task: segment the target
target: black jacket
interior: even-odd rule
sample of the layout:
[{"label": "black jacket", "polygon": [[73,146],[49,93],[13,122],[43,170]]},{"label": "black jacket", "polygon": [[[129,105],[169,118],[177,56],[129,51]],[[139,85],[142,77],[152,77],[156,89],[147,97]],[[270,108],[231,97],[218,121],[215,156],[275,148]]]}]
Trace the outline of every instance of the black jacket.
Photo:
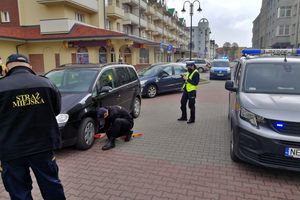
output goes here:
[{"label": "black jacket", "polygon": [[130,122],[132,128],[134,126],[134,122],[133,118],[129,112],[124,108],[120,106],[109,106],[104,108],[108,109],[109,116],[106,118],[105,119],[104,131],[106,131],[111,127],[115,120],[115,119],[119,118],[126,119]]},{"label": "black jacket", "polygon": [[8,73],[4,78],[0,79],[0,160],[10,160],[38,153],[55,149],[60,147],[60,135],[56,117],[60,113],[61,101],[61,97],[59,92],[55,86],[46,78],[35,75],[33,71],[25,67],[16,67],[11,70]]}]

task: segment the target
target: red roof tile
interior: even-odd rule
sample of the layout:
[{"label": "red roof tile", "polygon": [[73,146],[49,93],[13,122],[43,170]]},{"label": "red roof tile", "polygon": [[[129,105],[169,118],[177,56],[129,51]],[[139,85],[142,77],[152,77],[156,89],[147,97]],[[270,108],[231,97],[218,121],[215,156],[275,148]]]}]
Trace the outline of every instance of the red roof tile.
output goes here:
[{"label": "red roof tile", "polygon": [[5,38],[17,39],[24,40],[35,40],[68,39],[82,38],[99,37],[116,37],[125,36],[125,34],[120,33],[103,29],[86,26],[78,24],[75,24],[74,26],[69,33],[61,34],[41,34],[40,30],[40,26],[22,27],[0,27],[0,37]]}]

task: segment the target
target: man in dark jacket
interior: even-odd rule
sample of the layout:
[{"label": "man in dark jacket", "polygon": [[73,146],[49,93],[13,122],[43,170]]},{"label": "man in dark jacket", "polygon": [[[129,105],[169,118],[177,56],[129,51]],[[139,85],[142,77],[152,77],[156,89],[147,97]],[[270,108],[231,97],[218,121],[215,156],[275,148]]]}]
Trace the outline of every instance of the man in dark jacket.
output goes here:
[{"label": "man in dark jacket", "polygon": [[197,70],[194,62],[192,61],[188,61],[186,65],[188,69],[188,73],[187,74],[184,78],[185,82],[183,86],[183,94],[181,100],[181,108],[182,114],[178,121],[185,121],[187,120],[187,116],[186,105],[188,101],[188,103],[190,110],[190,118],[187,123],[190,124],[195,122],[195,103],[197,88],[198,84],[200,80],[200,76],[198,70]]},{"label": "man in dark jacket", "polygon": [[98,111],[98,115],[99,119],[103,119],[105,120],[105,124],[103,129],[107,136],[108,140],[106,144],[102,147],[102,150],[108,150],[115,147],[115,139],[122,136],[125,136],[125,141],[128,142],[131,138],[132,133],[134,133],[130,130],[133,128],[134,124],[133,118],[129,112],[125,109],[120,106],[113,106],[109,107],[104,107],[99,109]]},{"label": "man in dark jacket", "polygon": [[36,75],[32,70],[27,57],[19,54],[14,54],[8,57],[6,64],[8,72],[4,78],[0,79],[0,148],[1,174],[4,185],[12,200],[28,200],[32,199],[31,193],[32,185],[29,168],[31,168],[34,173],[42,195],[44,199],[64,200],[65,198],[63,187],[58,176],[58,167],[52,150],[60,148],[60,136],[56,116],[60,113],[61,99],[60,93],[57,89],[48,79]]}]

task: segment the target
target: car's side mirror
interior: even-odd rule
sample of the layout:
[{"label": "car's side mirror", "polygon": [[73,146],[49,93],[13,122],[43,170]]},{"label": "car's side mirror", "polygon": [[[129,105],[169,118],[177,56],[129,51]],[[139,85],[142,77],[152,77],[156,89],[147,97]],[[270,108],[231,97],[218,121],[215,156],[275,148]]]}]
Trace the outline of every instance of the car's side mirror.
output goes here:
[{"label": "car's side mirror", "polygon": [[100,89],[100,93],[109,93],[112,89],[112,87],[108,86],[104,86]]},{"label": "car's side mirror", "polygon": [[237,92],[237,87],[234,86],[234,82],[230,80],[227,80],[225,84],[225,89],[233,92]]}]

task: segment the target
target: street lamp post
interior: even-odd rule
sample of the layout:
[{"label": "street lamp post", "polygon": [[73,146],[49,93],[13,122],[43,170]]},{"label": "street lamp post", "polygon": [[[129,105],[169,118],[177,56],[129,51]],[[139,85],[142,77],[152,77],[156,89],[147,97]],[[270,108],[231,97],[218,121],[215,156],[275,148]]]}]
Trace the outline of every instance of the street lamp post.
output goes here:
[{"label": "street lamp post", "polygon": [[199,8],[196,10],[199,12],[203,11],[202,10],[200,6],[200,1],[196,0],[195,0],[192,2],[191,2],[187,0],[188,1],[185,1],[183,5],[183,10],[182,8],[181,12],[186,12],[185,8],[185,4],[188,3],[189,3],[190,7],[190,16],[191,20],[190,31],[190,42],[189,46],[190,50],[190,60],[192,60],[192,18],[194,11],[193,12],[194,5],[197,1],[199,4]]}]

